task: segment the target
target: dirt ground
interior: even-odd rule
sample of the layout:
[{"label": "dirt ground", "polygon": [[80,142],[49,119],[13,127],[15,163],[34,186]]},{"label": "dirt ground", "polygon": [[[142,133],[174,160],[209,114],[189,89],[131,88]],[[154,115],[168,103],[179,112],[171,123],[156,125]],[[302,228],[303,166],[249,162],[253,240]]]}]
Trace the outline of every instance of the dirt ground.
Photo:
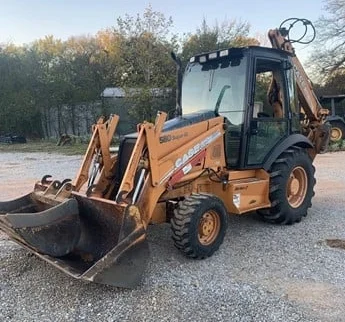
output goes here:
[{"label": "dirt ground", "polygon": [[52,153],[48,154],[44,153],[0,153],[0,180],[1,184],[0,189],[0,200],[6,200],[15,197],[19,195],[23,195],[31,191],[35,182],[40,180],[45,175],[49,174],[55,179],[73,178],[74,177],[82,159],[82,156],[66,156]]},{"label": "dirt ground", "polygon": [[[19,247],[6,240],[4,235],[0,236],[0,259],[4,257],[4,262],[0,266],[0,290],[3,308],[11,307],[10,303],[17,296],[23,296],[22,307],[14,309],[3,315],[6,321],[34,321],[36,312],[34,308],[27,309],[28,296],[39,297],[43,304],[49,300],[40,296],[42,289],[58,303],[66,295],[66,301],[73,301],[73,294],[69,293],[70,287],[76,290],[88,301],[93,297],[105,311],[96,316],[90,315],[86,320],[93,321],[102,320],[117,321],[106,317],[105,312],[110,306],[116,309],[119,316],[133,309],[133,303],[139,301],[148,310],[144,297],[150,302],[154,293],[156,314],[149,319],[142,318],[139,313],[134,316],[143,320],[161,321],[190,320],[190,312],[182,303],[187,300],[194,311],[198,305],[217,297],[219,302],[204,306],[208,314],[205,320],[236,321],[345,321],[345,251],[342,246],[345,238],[345,152],[337,152],[317,156],[315,162],[317,183],[312,207],[307,218],[300,223],[292,226],[276,226],[263,223],[255,216],[231,216],[227,236],[219,252],[207,261],[188,261],[171,246],[168,224],[151,228],[149,240],[152,254],[150,265],[142,286],[132,293],[126,293],[134,302],[125,301],[122,291],[110,291],[99,286],[86,287],[73,281],[69,277],[61,276],[38,260],[27,257],[25,251],[20,250],[17,258],[11,257],[12,248],[18,251]],[[54,154],[32,153],[0,153],[0,200],[7,200],[29,192],[33,188],[33,183],[46,174],[51,174],[55,179],[73,178],[81,161],[80,156],[68,157]],[[44,276],[35,289],[24,286],[43,272],[47,272],[48,276],[57,287],[45,286]],[[15,273],[23,264],[22,260],[27,261],[32,267],[29,272]],[[211,314],[219,314],[218,307],[220,302],[224,304],[227,311],[217,319]],[[159,301],[162,296],[168,297],[172,302],[177,301],[173,307]],[[46,321],[63,320],[57,317],[60,311],[56,311]],[[243,309],[242,318],[237,318],[233,315],[239,308]],[[118,307],[114,303],[114,296],[124,306]],[[80,321],[83,315],[76,315],[71,321]],[[81,312],[89,306],[78,303]],[[227,303],[222,302],[228,295],[233,294]],[[65,309],[61,308],[62,317]],[[187,282],[193,286],[186,287]],[[210,278],[205,286],[206,278]]]},{"label": "dirt ground", "polygon": [[[31,191],[35,182],[41,179],[44,175],[49,174],[55,179],[74,178],[83,157],[77,156],[67,156],[54,154],[34,153],[0,153],[0,200],[3,201],[27,193]],[[329,153],[322,155],[318,155],[314,164],[317,170],[316,172],[317,178],[316,194],[322,194],[326,196],[336,193],[345,193],[345,181],[341,174],[339,167],[344,167],[345,152],[340,152],[336,153]]]}]

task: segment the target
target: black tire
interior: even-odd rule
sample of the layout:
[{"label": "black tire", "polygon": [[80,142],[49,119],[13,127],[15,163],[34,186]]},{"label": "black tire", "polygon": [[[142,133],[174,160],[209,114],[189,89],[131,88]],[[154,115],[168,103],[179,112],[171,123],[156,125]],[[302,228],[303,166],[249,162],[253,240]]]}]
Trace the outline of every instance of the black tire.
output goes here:
[{"label": "black tire", "polygon": [[[331,135],[330,139],[332,143],[337,142],[345,139],[345,126],[342,122],[338,121],[332,121],[331,123],[330,121],[331,127]],[[333,135],[333,131],[336,131],[337,135],[335,136]]]},{"label": "black tire", "polygon": [[[218,198],[212,195],[204,194],[193,194],[179,203],[171,220],[172,238],[173,238],[175,247],[177,248],[188,257],[192,258],[201,259],[209,257],[219,248],[223,241],[227,227],[227,211],[222,201]],[[211,230],[205,232],[211,235],[202,235],[198,232],[201,225],[207,229],[207,216],[213,217],[218,224],[211,225]],[[206,237],[210,237],[209,241]]]},{"label": "black tire", "polygon": [[[269,195],[271,203],[271,208],[257,211],[265,220],[273,223],[286,224],[292,224],[296,222],[300,222],[303,217],[307,215],[307,211],[312,205],[311,201],[314,194],[314,188],[316,181],[314,176],[315,172],[315,169],[309,156],[306,150],[298,147],[291,147],[279,156],[279,157],[272,165],[270,171],[270,190]],[[305,185],[299,184],[297,189],[301,189],[304,193],[295,192],[294,196],[292,191],[288,197],[289,189],[292,189],[292,175],[297,171],[305,176]]]}]

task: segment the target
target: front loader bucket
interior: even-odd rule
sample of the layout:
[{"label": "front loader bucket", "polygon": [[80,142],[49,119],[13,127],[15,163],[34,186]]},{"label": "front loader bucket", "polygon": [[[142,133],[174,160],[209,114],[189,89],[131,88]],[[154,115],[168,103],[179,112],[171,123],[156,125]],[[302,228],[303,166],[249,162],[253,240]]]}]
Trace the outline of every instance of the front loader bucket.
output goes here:
[{"label": "front loader bucket", "polygon": [[147,263],[149,252],[145,229],[142,223],[139,211],[136,206],[121,206],[112,201],[98,198],[89,198],[81,194],[73,193],[71,198],[66,199],[62,202],[42,198],[38,193],[34,192],[21,198],[6,202],[0,202],[0,227],[11,239],[64,272],[76,278],[94,282],[122,287],[134,287],[139,283]]}]

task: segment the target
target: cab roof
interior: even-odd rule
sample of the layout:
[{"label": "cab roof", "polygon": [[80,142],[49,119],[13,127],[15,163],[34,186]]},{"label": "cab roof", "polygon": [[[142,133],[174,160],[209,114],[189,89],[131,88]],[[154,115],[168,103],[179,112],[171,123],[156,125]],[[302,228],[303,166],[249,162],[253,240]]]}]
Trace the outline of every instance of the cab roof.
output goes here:
[{"label": "cab roof", "polygon": [[253,54],[257,56],[262,56],[270,58],[285,58],[294,56],[290,53],[279,49],[259,46],[248,46],[246,47],[232,47],[225,49],[221,49],[214,51],[199,54],[194,56],[190,58],[190,63],[196,62],[203,63],[214,60],[234,56],[241,56]]}]

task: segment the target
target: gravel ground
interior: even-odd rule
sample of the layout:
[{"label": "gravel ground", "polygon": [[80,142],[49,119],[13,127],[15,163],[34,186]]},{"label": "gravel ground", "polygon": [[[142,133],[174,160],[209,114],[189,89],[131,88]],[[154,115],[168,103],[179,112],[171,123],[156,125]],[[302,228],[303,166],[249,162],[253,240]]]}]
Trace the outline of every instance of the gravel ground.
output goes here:
[{"label": "gravel ground", "polygon": [[[129,290],[82,282],[66,276],[7,239],[4,235],[0,235],[0,321],[195,321],[345,321],[345,250],[327,247],[325,240],[334,238],[345,239],[344,195],[345,191],[345,169],[342,165],[345,157],[345,152],[317,156],[316,160],[317,178],[316,194],[308,216],[301,223],[291,226],[277,226],[264,223],[254,214],[246,216],[231,216],[226,238],[220,250],[211,258],[200,261],[186,259],[174,247],[170,238],[169,224],[150,226],[149,239],[151,254],[149,265],[141,285],[133,290]],[[5,200],[30,191],[33,182],[48,173],[58,178],[73,177],[81,158],[36,153],[26,154],[2,154],[0,156],[0,199]]]}]

